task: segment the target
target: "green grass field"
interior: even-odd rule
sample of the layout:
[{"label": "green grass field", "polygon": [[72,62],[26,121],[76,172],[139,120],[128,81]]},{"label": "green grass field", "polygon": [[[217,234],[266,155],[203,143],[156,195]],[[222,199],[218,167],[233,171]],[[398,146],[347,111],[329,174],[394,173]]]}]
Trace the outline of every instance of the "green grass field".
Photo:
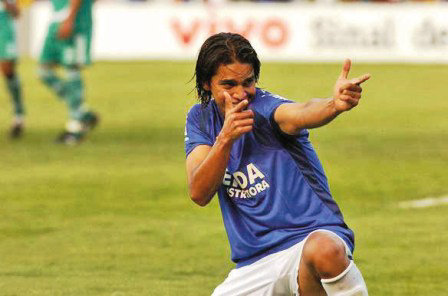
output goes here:
[{"label": "green grass field", "polygon": [[[0,92],[0,295],[209,295],[233,267],[217,201],[204,208],[197,207],[187,197],[183,144],[185,114],[195,101],[191,80],[193,63],[148,62],[98,63],[86,71],[88,103],[102,115],[102,123],[82,145],[75,147],[58,146],[52,142],[65,123],[66,113],[65,106],[36,80],[36,64],[26,59],[20,66],[28,112],[26,136],[18,142],[10,142],[6,137],[10,119],[10,104],[2,84]],[[353,63],[351,78],[369,71],[373,78],[364,85],[364,99],[358,108],[342,116],[328,126],[312,131],[311,137],[328,175],[332,191],[356,237],[355,258],[366,279],[371,295],[448,295],[446,280],[448,276],[448,205],[418,209],[402,209],[397,205],[401,201],[448,195],[448,99],[446,92],[448,66],[422,65],[370,65]],[[340,64],[267,64],[262,65],[260,86],[289,98],[300,100],[329,95],[340,70]]]}]

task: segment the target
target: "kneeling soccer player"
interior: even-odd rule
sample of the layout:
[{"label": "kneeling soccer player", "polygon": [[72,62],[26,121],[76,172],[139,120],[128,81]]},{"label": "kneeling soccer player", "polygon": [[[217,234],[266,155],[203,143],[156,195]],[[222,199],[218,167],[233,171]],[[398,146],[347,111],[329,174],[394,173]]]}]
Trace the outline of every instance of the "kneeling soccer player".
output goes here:
[{"label": "kneeling soccer player", "polygon": [[196,87],[201,103],[192,107],[187,116],[185,142],[188,185],[191,199],[200,206],[206,206],[217,191],[224,222],[232,252],[232,260],[238,265],[215,290],[212,295],[345,295],[368,295],[367,288],[360,272],[353,261],[354,235],[345,222],[338,206],[332,198],[323,169],[308,138],[308,129],[320,127],[330,122],[341,113],[356,107],[361,97],[361,83],[370,78],[368,74],[352,79],[347,79],[351,64],[350,60],[346,60],[334,87],[333,97],[326,99],[313,99],[306,103],[295,103],[256,87],[260,72],[260,61],[248,40],[238,34],[220,33],[208,38],[202,46],[196,64]]}]

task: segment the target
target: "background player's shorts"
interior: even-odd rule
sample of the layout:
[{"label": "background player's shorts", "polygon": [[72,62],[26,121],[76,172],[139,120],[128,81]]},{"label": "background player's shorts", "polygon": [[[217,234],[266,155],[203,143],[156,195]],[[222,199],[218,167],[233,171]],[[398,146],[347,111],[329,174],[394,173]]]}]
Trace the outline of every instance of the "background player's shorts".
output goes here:
[{"label": "background player's shorts", "polygon": [[57,34],[60,23],[52,23],[49,27],[39,62],[42,64],[56,64],[66,66],[80,66],[87,65],[91,63],[90,49],[91,45],[91,32],[75,32],[71,38],[65,39],[58,39]]},{"label": "background player's shorts", "polygon": [[0,14],[0,60],[16,60],[17,56],[16,31],[14,19],[5,11],[1,11]]},{"label": "background player's shorts", "polygon": [[[298,269],[303,247],[309,235],[303,241],[287,249],[267,256],[247,266],[235,269],[231,271],[225,281],[214,290],[212,296],[254,296],[265,295],[280,296],[291,295],[298,296],[298,285],[297,281],[298,275]],[[345,246],[347,254],[350,255],[350,250],[341,237],[341,239]],[[316,230],[319,231],[328,231],[326,230]]]}]

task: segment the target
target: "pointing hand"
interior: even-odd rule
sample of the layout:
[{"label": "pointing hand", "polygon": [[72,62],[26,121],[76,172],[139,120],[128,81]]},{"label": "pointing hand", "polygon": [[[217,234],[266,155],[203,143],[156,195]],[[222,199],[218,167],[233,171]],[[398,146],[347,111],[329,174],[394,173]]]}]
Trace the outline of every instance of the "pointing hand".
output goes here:
[{"label": "pointing hand", "polygon": [[371,76],[370,74],[365,74],[360,76],[356,78],[348,79],[348,74],[350,70],[351,66],[351,59],[346,59],[342,68],[340,75],[337,80],[334,87],[333,95],[336,111],[340,112],[347,111],[358,105],[361,95],[362,89],[360,85],[364,82],[368,80]]},{"label": "pointing hand", "polygon": [[224,98],[225,106],[224,110],[225,116],[224,124],[221,133],[226,137],[232,141],[238,138],[245,133],[252,131],[254,120],[254,114],[252,110],[246,110],[249,103],[247,99],[240,102],[234,106],[232,103],[232,99],[230,95],[225,91],[222,94]]}]

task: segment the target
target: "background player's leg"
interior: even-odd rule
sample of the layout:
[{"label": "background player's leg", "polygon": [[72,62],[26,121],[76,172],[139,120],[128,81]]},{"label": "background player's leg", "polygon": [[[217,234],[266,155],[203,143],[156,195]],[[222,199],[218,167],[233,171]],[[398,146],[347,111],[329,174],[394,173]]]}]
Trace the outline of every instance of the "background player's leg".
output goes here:
[{"label": "background player's leg", "polygon": [[83,115],[86,111],[82,107],[84,99],[84,86],[81,75],[80,70],[78,67],[73,66],[66,69],[65,93],[65,97],[71,120],[82,120]]},{"label": "background player's leg", "polygon": [[79,66],[66,66],[64,69],[66,76],[65,80],[58,76],[54,70],[54,65],[50,64],[41,64],[39,70],[39,76],[42,82],[46,85],[61,99],[65,101],[68,109],[69,117],[69,121],[64,132],[58,136],[57,141],[62,143],[71,144],[75,144],[83,138],[88,130],[92,129],[97,124],[98,120],[97,115],[92,112],[87,111],[83,106],[84,100],[84,86],[81,75]]},{"label": "background player's leg", "polygon": [[24,119],[24,114],[25,112],[22,98],[22,94],[20,80],[18,75],[15,70],[15,61],[3,61],[1,63],[1,69],[6,81],[7,88],[10,94],[12,101],[14,116],[10,132],[10,137],[15,138],[20,137],[23,131]]},{"label": "background player's leg", "polygon": [[65,101],[66,101],[69,113],[69,121],[64,132],[58,137],[57,141],[66,144],[75,144],[81,141],[89,131],[95,127],[98,122],[98,116],[94,113],[87,110],[84,105],[84,85],[80,71],[80,67],[76,66],[68,66],[65,68],[66,74],[66,79],[64,83],[63,90]]},{"label": "background player's leg", "polygon": [[[345,246],[341,239],[334,234],[324,231],[319,231],[311,234],[305,243],[303,248],[301,260],[299,266],[299,274],[298,276],[299,290],[301,296],[314,295],[328,295],[335,295],[332,289],[324,289],[321,280],[330,284],[346,273],[351,262],[346,253]],[[339,294],[341,295],[359,295],[350,293],[354,286],[360,286],[362,281],[365,288],[365,285],[361,275],[361,280],[359,278],[346,286],[344,291],[338,291],[350,294]],[[366,294],[358,294],[361,295],[368,295]]]},{"label": "background player's leg", "polygon": [[41,64],[39,67],[38,73],[40,80],[56,94],[60,99],[64,99],[65,90],[64,87],[64,80],[58,76],[54,70],[54,65],[46,64]]}]

